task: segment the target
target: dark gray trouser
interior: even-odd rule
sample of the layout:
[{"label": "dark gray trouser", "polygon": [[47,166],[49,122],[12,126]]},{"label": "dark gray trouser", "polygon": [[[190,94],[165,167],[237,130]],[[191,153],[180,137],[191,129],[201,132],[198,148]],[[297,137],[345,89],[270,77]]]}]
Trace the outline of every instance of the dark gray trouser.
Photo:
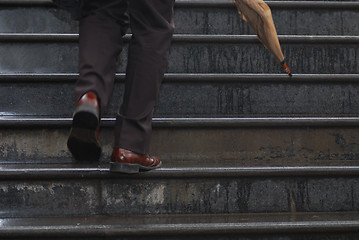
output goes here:
[{"label": "dark gray trouser", "polygon": [[84,15],[80,21],[79,60],[79,70],[80,76],[75,88],[76,100],[84,94],[91,91],[96,93],[99,99],[102,113],[106,107],[113,90],[118,57],[122,49],[123,44],[122,37],[128,28],[131,27],[132,37],[129,44],[128,61],[127,65],[124,98],[116,118],[115,137],[115,147],[121,147],[142,154],[148,153],[152,126],[152,117],[154,106],[158,98],[160,85],[166,68],[169,49],[174,29],[173,18],[173,12],[174,0],[86,0],[83,11]]}]

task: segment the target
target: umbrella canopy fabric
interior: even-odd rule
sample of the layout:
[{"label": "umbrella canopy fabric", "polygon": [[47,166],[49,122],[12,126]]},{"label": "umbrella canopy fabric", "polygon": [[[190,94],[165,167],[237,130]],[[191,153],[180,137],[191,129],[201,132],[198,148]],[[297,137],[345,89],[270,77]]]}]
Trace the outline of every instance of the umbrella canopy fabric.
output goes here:
[{"label": "umbrella canopy fabric", "polygon": [[277,61],[281,63],[285,71],[291,76],[291,72],[286,63],[281,49],[276,30],[273,20],[270,8],[263,0],[231,0],[235,1],[238,11],[238,12],[242,17],[251,27],[258,37],[258,38],[262,43],[272,54]]}]

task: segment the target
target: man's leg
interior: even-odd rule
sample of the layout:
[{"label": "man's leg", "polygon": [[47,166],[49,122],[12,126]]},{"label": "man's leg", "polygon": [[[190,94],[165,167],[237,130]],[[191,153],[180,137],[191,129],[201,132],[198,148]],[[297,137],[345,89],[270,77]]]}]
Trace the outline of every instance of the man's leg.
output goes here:
[{"label": "man's leg", "polygon": [[80,75],[75,87],[75,94],[77,103],[73,118],[73,124],[68,141],[68,146],[71,152],[77,160],[86,161],[95,161],[99,159],[101,153],[101,149],[99,135],[99,128],[100,116],[108,104],[109,98],[112,93],[117,65],[117,58],[122,49],[122,37],[128,26],[128,17],[127,13],[128,7],[127,1],[111,0],[104,0],[100,1],[92,0],[86,0],[84,7],[84,15],[80,21],[79,58],[79,71]]},{"label": "man's leg", "polygon": [[114,79],[117,68],[117,60],[123,46],[122,36],[124,35],[129,25],[128,10],[127,0],[85,0],[84,11],[85,16],[80,20],[79,37],[79,79],[75,87],[75,96],[77,101],[87,92],[93,92],[98,96],[100,103],[102,113],[107,106],[109,98],[112,93],[114,83]]},{"label": "man's leg", "polygon": [[133,170],[124,170],[120,168],[123,166],[130,167],[134,165],[133,171],[148,170],[158,167],[161,163],[157,158],[148,155],[152,126],[151,128],[153,110],[158,98],[160,86],[166,68],[169,49],[174,28],[173,19],[173,12],[174,0],[136,0],[129,3],[130,24],[132,33],[132,37],[130,41],[126,77],[124,100],[116,119],[115,140],[114,150],[112,156],[112,171],[120,171],[128,172]]}]

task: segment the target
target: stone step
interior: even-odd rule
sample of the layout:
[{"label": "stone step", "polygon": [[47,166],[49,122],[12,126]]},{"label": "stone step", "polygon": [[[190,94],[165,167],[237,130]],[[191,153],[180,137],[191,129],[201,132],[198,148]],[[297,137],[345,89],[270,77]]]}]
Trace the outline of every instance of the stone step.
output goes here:
[{"label": "stone step", "polygon": [[179,167],[173,163],[157,169],[147,172],[142,172],[138,174],[125,174],[111,173],[109,170],[109,163],[75,163],[71,164],[49,163],[31,163],[9,164],[3,164],[0,169],[0,181],[9,180],[61,180],[68,179],[72,180],[77,179],[144,179],[176,178],[174,179],[199,178],[221,178],[225,177],[230,178],[267,177],[320,177],[324,178],[350,176],[354,177],[359,175],[359,166],[288,166],[266,167],[234,167],[225,163],[220,163],[216,166],[204,162],[200,162],[193,166],[182,163]]},{"label": "stone step", "polygon": [[[298,34],[303,35],[307,34],[312,35],[357,35],[359,28],[358,24],[356,24],[359,20],[359,3],[354,1],[268,1],[269,6],[272,8],[273,17],[277,26],[277,30],[279,34],[289,35]],[[230,35],[237,34],[252,34],[252,32],[237,13],[234,4],[230,0],[220,1],[176,1],[175,19],[176,27],[176,33],[195,34],[226,34]],[[0,1],[0,6],[4,7],[0,13],[0,32],[7,33],[11,32],[24,33],[74,33],[78,31],[77,23],[70,20],[69,16],[66,12],[57,9],[46,1]]]},{"label": "stone step", "polygon": [[[151,149],[151,153],[162,158],[164,166],[169,165],[187,164],[194,166],[202,162],[216,166],[222,165],[235,167],[254,166],[320,166],[324,165],[337,166],[353,166],[358,165],[359,135],[358,129],[359,121],[358,117],[316,118],[298,118],[288,117],[286,118],[155,118]],[[69,163],[74,162],[67,149],[66,143],[71,123],[71,118],[8,117],[2,117],[0,121],[0,144],[1,148],[0,157],[2,163]],[[108,162],[113,146],[113,118],[104,118],[101,139],[103,147],[102,162]]]},{"label": "stone step", "polygon": [[107,163],[99,166],[83,165],[38,165],[20,164],[12,165],[2,164],[0,171],[0,189],[1,193],[0,204],[1,209],[0,218],[25,217],[95,216],[97,215],[110,216],[154,214],[221,214],[295,212],[329,212],[354,211],[359,212],[359,190],[358,167],[312,167],[232,168],[203,167],[191,168],[187,167],[165,168],[135,175],[117,174],[109,174]]},{"label": "stone step", "polygon": [[85,237],[87,239],[147,239],[151,240],[158,239],[162,240],[167,239],[173,240],[178,239],[195,239],[204,238],[212,240],[222,239],[227,240],[233,239],[244,240],[275,240],[284,239],[293,240],[297,239],[308,240],[315,240],[354,239],[358,238],[359,217],[357,213],[325,213],[321,214],[313,213],[299,214],[264,214],[202,215],[131,216],[108,217],[102,216],[89,217],[37,218],[1,218],[0,238],[5,239],[27,239],[31,237],[46,239],[60,238],[65,239],[77,239]]},{"label": "stone step", "polygon": [[[258,41],[256,36],[210,35],[175,35],[170,52],[168,67],[167,71],[171,73],[281,73],[281,67],[264,47]],[[34,72],[32,73],[77,72],[77,34],[0,34],[0,54],[8,57],[0,59],[1,73],[7,73]],[[289,65],[294,73],[331,74],[355,74],[359,72],[359,43],[359,37],[355,36],[280,36],[283,51]],[[123,61],[118,70],[120,72],[125,72],[127,44],[120,56]],[[125,39],[129,38],[128,34]]]},{"label": "stone step", "polygon": [[[359,116],[359,103],[355,97],[359,94],[359,74],[297,74],[290,78],[285,74],[166,74],[162,87],[159,102],[155,112],[155,117],[255,117],[314,116],[329,117]],[[74,104],[73,90],[78,74],[0,74],[0,80],[1,86],[0,93],[3,99],[0,104],[0,108],[3,116],[30,116],[71,117]],[[104,117],[114,117],[122,101],[124,86],[124,74],[117,74],[114,93]]]},{"label": "stone step", "polygon": [[[359,30],[357,22],[359,21],[359,2],[345,2],[303,1],[268,1],[268,5],[271,7],[274,20],[278,34],[291,35],[356,35]],[[175,11],[176,32],[189,34],[229,34],[227,35],[239,34],[244,35],[253,33],[247,25],[236,12],[236,8],[232,5],[230,0],[228,0],[223,3],[215,1],[211,1],[179,2]],[[193,24],[186,24],[189,22]]]}]

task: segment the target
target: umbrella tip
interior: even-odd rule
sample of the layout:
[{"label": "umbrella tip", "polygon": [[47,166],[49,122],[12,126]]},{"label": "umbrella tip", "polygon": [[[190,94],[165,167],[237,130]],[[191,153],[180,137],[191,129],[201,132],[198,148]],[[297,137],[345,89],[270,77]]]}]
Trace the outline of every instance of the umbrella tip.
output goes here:
[{"label": "umbrella tip", "polygon": [[290,77],[292,77],[292,75],[291,71],[287,65],[285,61],[282,61],[281,63],[285,71],[289,76]]}]

